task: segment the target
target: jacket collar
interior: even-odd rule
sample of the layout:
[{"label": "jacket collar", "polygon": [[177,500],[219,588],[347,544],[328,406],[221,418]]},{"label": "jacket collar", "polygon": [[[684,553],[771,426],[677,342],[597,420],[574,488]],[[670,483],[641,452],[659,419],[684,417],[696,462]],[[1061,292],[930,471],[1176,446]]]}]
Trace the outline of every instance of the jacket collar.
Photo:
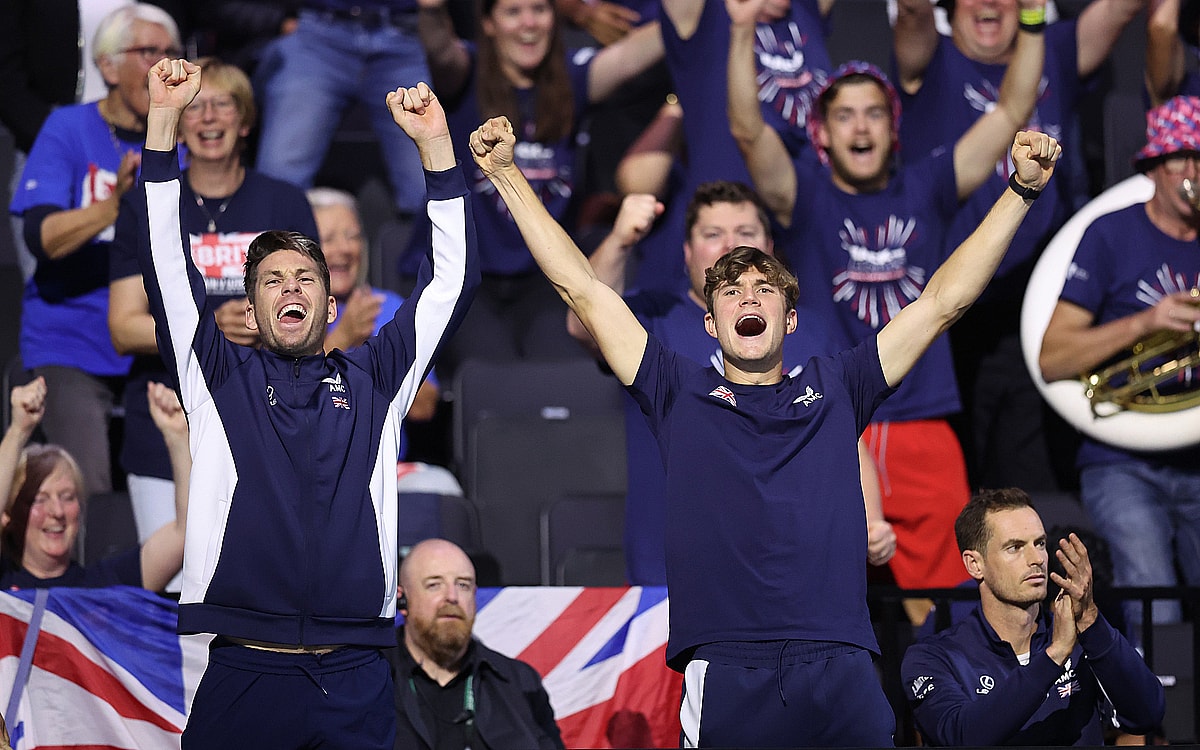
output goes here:
[{"label": "jacket collar", "polygon": [[[970,616],[973,624],[973,628],[977,630],[981,640],[985,641],[990,649],[997,654],[1015,659],[1015,652],[1013,646],[999,636],[991,624],[983,614],[982,605],[974,608]],[[1036,653],[1046,647],[1051,631],[1051,624],[1047,608],[1042,605],[1037,618],[1038,627],[1031,636],[1030,653]]]}]

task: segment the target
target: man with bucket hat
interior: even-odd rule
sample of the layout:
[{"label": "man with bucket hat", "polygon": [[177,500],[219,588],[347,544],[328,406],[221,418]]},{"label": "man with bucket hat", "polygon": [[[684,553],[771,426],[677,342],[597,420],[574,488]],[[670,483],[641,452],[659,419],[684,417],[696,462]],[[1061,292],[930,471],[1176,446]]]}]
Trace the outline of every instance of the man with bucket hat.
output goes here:
[{"label": "man with bucket hat", "polygon": [[[1135,167],[1155,183],[1151,199],[1099,217],[1083,233],[1043,340],[1039,366],[1046,381],[1075,378],[1122,353],[1159,330],[1186,332],[1200,325],[1200,309],[1193,294],[1200,283],[1200,98],[1179,95],[1147,113],[1147,144],[1134,157]],[[1187,585],[1200,585],[1200,444],[1159,453],[1124,450],[1085,436],[1077,456],[1082,502],[1111,551],[1115,586],[1176,586],[1176,561]],[[1155,600],[1152,613],[1156,623],[1179,621],[1181,612],[1178,601]],[[1126,618],[1139,622],[1137,603],[1126,608]],[[1193,369],[1181,376],[1194,386],[1198,373]]]}]

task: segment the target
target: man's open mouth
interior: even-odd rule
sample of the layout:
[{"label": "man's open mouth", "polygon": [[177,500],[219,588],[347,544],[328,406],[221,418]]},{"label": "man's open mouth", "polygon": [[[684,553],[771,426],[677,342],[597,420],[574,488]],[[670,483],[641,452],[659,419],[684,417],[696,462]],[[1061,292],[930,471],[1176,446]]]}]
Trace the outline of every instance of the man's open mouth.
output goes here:
[{"label": "man's open mouth", "polygon": [[766,328],[766,320],[759,315],[753,313],[742,316],[735,324],[735,331],[739,336],[748,337],[753,337],[762,334]]},{"label": "man's open mouth", "polygon": [[278,320],[289,319],[287,320],[301,321],[305,319],[307,315],[307,311],[303,307],[298,304],[293,303],[285,306],[280,310],[277,316]]}]

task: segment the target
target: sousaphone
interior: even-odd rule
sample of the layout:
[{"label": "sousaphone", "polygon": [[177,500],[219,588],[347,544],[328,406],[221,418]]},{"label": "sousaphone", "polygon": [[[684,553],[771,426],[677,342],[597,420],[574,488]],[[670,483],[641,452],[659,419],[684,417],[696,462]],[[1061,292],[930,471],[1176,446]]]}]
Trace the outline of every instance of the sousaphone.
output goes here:
[{"label": "sousaphone", "polygon": [[1021,342],[1026,365],[1041,394],[1068,423],[1097,440],[1129,450],[1150,451],[1168,450],[1200,443],[1200,393],[1163,395],[1159,388],[1163,381],[1176,379],[1178,373],[1190,367],[1194,373],[1199,371],[1198,334],[1154,335],[1136,345],[1123,360],[1070,379],[1048,383],[1042,378],[1038,361],[1044,334],[1060,295],[1077,245],[1086,229],[1097,217],[1150,199],[1154,193],[1154,182],[1144,175],[1135,175],[1106,190],[1075,214],[1052,239],[1037,263],[1026,291],[1021,318]]}]

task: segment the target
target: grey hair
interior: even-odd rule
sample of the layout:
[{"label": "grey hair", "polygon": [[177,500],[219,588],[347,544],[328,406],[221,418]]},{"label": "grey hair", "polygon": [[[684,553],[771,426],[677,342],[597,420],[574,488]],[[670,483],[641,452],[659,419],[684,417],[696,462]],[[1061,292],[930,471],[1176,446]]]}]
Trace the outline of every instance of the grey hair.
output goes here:
[{"label": "grey hair", "polygon": [[358,207],[356,198],[350,193],[339,189],[328,187],[315,187],[306,190],[306,196],[310,205],[313,209],[326,208],[336,206],[346,206],[358,214]]},{"label": "grey hair", "polygon": [[363,236],[359,267],[356,284],[360,285],[366,282],[368,276],[370,255],[369,244],[358,207],[357,200],[354,195],[346,191],[330,187],[321,186],[311,188],[306,191],[306,196],[316,220],[316,213],[321,209],[336,207],[345,207],[352,211],[359,224],[360,232]]},{"label": "grey hair", "polygon": [[93,38],[93,58],[97,65],[102,57],[119,55],[121,50],[126,48],[131,41],[134,23],[139,20],[159,25],[166,29],[175,47],[182,49],[182,43],[177,24],[171,15],[159,7],[145,3],[135,2],[112,11],[101,20]]}]

